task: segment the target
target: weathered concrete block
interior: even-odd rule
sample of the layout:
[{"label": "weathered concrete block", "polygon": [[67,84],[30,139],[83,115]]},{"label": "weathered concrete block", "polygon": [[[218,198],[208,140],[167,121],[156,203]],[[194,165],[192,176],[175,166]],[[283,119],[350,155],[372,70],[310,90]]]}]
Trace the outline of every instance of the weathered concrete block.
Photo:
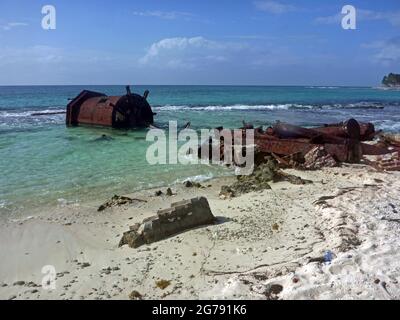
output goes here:
[{"label": "weathered concrete block", "polygon": [[171,204],[171,207],[157,211],[157,215],[146,219],[139,225],[137,224],[131,227],[130,230],[124,233],[120,241],[119,246],[127,244],[131,247],[136,248],[147,243],[147,244],[164,239],[168,237],[186,230],[200,226],[214,223],[215,219],[212,213],[206,198],[202,197],[198,197],[190,200],[184,200]]}]

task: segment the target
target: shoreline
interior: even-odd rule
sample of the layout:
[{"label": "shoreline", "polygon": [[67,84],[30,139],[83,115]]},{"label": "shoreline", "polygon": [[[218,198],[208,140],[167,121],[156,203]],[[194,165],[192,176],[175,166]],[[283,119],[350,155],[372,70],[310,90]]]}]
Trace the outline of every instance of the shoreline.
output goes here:
[{"label": "shoreline", "polygon": [[[65,199],[63,198],[55,199],[40,206],[36,205],[28,209],[14,209],[6,207],[7,202],[5,199],[3,207],[0,207],[0,220],[7,219],[23,220],[30,217],[41,216],[45,212],[52,212],[61,208],[68,207],[70,208],[83,206],[84,207],[95,207],[100,205],[99,201],[105,201],[108,199],[102,197],[101,199],[94,199],[94,195],[85,199]],[[236,177],[233,171],[231,175],[224,174],[208,177],[208,174],[203,174],[176,179],[173,183],[165,183],[159,186],[149,186],[129,192],[117,192],[116,194],[123,196],[142,195],[148,196],[159,190],[165,190],[168,188],[174,189],[175,188],[182,188],[183,182],[188,180],[193,182],[197,182],[205,186],[215,180],[215,181],[234,178]],[[109,192],[109,199],[115,194]],[[199,179],[198,177],[204,177]]]},{"label": "shoreline", "polygon": [[[400,192],[399,173],[379,172],[365,165],[344,165],[337,168],[327,168],[317,171],[300,171],[289,169],[285,171],[313,181],[312,185],[297,185],[281,182],[271,184],[272,189],[255,192],[224,200],[219,198],[220,187],[235,179],[232,177],[215,178],[202,184],[207,188],[187,188],[180,184],[173,188],[174,196],[155,196],[153,191],[161,189],[165,192],[166,187],[142,191],[126,195],[148,201],[97,212],[97,207],[107,199],[78,205],[67,205],[25,220],[0,222],[1,254],[6,258],[0,267],[0,299],[129,299],[130,293],[137,291],[143,299],[308,299],[335,299],[346,298],[387,299],[400,296],[395,283],[399,278],[395,236],[398,226],[396,215],[400,207]],[[169,203],[204,195],[219,223],[190,230],[157,242],[134,249],[125,246],[118,248],[119,237],[133,225],[152,215],[159,209],[168,207]],[[54,265],[57,274],[55,290],[44,290],[41,286],[44,275],[41,271],[44,265]],[[328,249],[333,252],[332,264],[319,263]],[[156,283],[164,279],[168,287],[161,289]]]}]

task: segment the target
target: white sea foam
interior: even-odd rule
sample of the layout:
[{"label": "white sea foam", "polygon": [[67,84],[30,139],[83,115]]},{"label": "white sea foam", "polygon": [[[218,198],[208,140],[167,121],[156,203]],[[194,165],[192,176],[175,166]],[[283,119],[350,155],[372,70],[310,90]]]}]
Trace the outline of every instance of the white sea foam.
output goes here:
[{"label": "white sea foam", "polygon": [[8,110],[4,111],[0,111],[0,118],[22,118],[38,116],[48,116],[46,115],[52,116],[60,114],[60,112],[64,112],[65,111],[64,107],[63,109],[41,109],[33,110],[25,111],[27,110],[22,111],[12,110],[13,111]]},{"label": "white sea foam", "polygon": [[306,88],[313,89],[338,89],[341,87],[333,86],[310,86]]},{"label": "white sea foam", "polygon": [[378,129],[385,131],[396,132],[400,132],[400,122],[393,120],[381,120],[383,121],[378,121],[374,122],[374,123]]},{"label": "white sea foam", "polygon": [[175,182],[175,184],[179,183],[183,183],[187,181],[195,182],[199,182],[198,183],[210,180],[215,177],[214,176],[212,173],[208,173],[208,174],[197,175],[188,177],[183,179],[177,179]]},{"label": "white sea foam", "polygon": [[155,110],[178,111],[184,110],[199,111],[217,111],[254,110],[254,111],[261,110],[278,110],[301,109],[312,109],[316,107],[311,105],[291,104],[278,104],[256,105],[250,105],[236,104],[234,105],[218,105],[200,106],[178,105],[170,105],[160,106],[154,107]]},{"label": "white sea foam", "polygon": [[333,104],[317,105],[303,104],[271,104],[249,105],[244,104],[226,105],[215,105],[201,106],[179,105],[172,105],[156,106],[152,108],[160,111],[230,111],[243,111],[247,110],[254,111],[263,111],[286,110],[303,110],[326,109],[381,109],[385,107],[379,103],[365,102],[360,102],[356,103],[340,104],[341,103]]},{"label": "white sea foam", "polygon": [[[310,104],[293,103],[271,104],[260,104],[252,105],[248,104],[216,105],[193,106],[191,105],[171,105],[153,106],[154,111],[188,111],[186,110],[195,111],[243,111],[247,110],[254,111],[263,111],[286,110],[294,110],[298,109],[302,110],[325,109],[344,109],[348,108],[373,109],[379,109],[385,107],[381,104],[372,102],[365,102],[361,101],[356,103],[314,105]],[[60,113],[66,112],[64,108],[52,108],[50,109],[40,109],[17,111],[19,110],[6,110],[0,111],[0,118],[41,118],[59,116],[64,116]]]}]

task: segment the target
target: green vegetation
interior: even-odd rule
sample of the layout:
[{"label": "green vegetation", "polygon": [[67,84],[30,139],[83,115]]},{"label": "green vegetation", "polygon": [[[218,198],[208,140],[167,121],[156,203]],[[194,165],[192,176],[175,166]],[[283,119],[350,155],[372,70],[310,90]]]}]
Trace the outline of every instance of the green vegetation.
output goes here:
[{"label": "green vegetation", "polygon": [[384,77],[382,81],[382,84],[389,87],[398,86],[400,86],[400,74],[398,74],[390,73],[390,74]]}]

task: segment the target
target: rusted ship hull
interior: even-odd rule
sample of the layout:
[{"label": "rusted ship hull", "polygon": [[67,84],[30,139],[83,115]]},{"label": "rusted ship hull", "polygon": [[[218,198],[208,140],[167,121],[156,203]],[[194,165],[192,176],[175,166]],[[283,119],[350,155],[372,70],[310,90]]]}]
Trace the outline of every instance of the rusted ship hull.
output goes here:
[{"label": "rusted ship hull", "polygon": [[122,96],[108,96],[102,93],[92,91],[84,90],[67,105],[66,116],[66,126],[91,125],[118,128],[125,128],[146,127],[154,123],[154,114],[147,100],[148,91],[142,96],[131,93],[129,87],[127,87],[127,94]]}]

